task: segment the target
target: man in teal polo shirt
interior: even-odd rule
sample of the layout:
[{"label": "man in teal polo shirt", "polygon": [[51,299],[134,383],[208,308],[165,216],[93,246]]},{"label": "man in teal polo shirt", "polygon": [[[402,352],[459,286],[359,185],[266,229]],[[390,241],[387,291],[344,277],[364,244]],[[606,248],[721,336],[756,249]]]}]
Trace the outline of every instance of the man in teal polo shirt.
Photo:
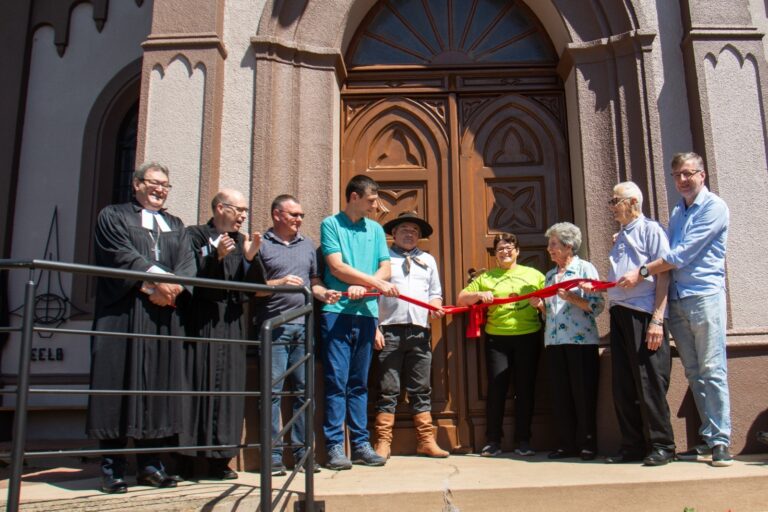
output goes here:
[{"label": "man in teal polo shirt", "polygon": [[[378,316],[378,303],[376,297],[363,297],[369,288],[375,288],[386,296],[398,296],[398,289],[388,281],[390,277],[390,257],[383,228],[376,222],[366,217],[376,212],[378,197],[378,184],[368,176],[358,175],[349,180],[345,193],[347,204],[344,210],[323,220],[321,227],[321,246],[326,265],[323,279],[328,288],[349,293],[336,304],[324,304],[320,322],[323,342],[322,355],[326,399],[323,429],[329,458],[327,468],[337,470],[350,469],[353,463],[380,467],[386,463],[386,459],[378,455],[370,445],[367,427],[367,383]],[[346,419],[353,453],[351,462],[345,455],[343,426]]]}]

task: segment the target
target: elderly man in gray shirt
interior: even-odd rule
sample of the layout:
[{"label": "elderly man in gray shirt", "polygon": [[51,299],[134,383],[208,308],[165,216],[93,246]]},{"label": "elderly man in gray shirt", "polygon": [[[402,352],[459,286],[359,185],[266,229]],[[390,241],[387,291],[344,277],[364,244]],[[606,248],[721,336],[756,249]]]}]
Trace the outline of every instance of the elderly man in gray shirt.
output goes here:
[{"label": "elderly man in gray shirt", "polygon": [[[329,304],[337,302],[341,296],[340,292],[326,288],[321,281],[318,270],[315,246],[311,239],[299,232],[305,214],[297,199],[289,194],[276,196],[271,206],[273,225],[263,236],[259,254],[263,264],[268,285],[286,285],[305,286],[309,284],[316,299]],[[273,334],[274,345],[272,351],[272,377],[280,375],[306,355],[304,317],[300,317],[277,328]],[[276,293],[270,296],[258,319],[259,323],[304,305],[304,299],[300,293]],[[294,459],[298,462],[304,455],[303,445],[305,440],[305,420],[303,412],[292,426],[291,437]],[[297,413],[305,402],[303,394],[306,385],[304,365],[300,365],[290,376],[293,391],[299,393],[293,404],[293,415]],[[272,451],[272,476],[286,475],[282,446],[275,446]],[[281,397],[273,394],[272,404],[272,436],[276,436],[280,432],[281,410]],[[283,390],[284,381],[273,386],[272,393],[277,393]],[[319,466],[315,464],[313,471],[319,471]]]},{"label": "elderly man in gray shirt", "polygon": [[[664,465],[674,459],[675,444],[666,394],[669,386],[671,367],[670,345],[664,322],[666,311],[669,273],[664,272],[647,279],[634,288],[613,288],[608,290],[610,318],[610,335],[612,362],[612,382],[614,405],[622,436],[622,448],[620,453],[606,458],[607,463],[640,461],[649,466]],[[642,212],[643,194],[635,183],[629,181],[615,185],[612,198],[609,202],[615,219],[622,225],[610,254],[610,267],[609,280],[613,281],[629,270],[667,255],[670,249],[666,234],[658,223],[645,217]]]}]

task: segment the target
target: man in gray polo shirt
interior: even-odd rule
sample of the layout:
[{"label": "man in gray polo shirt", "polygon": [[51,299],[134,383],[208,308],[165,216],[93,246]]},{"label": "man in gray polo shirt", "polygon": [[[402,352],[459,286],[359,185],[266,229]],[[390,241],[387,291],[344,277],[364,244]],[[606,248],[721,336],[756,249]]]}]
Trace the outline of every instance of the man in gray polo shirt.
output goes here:
[{"label": "man in gray polo shirt", "polygon": [[[271,206],[273,225],[263,236],[260,252],[268,285],[287,285],[306,286],[308,282],[316,299],[329,304],[337,302],[341,296],[340,292],[326,288],[322,282],[318,272],[315,246],[310,238],[298,233],[305,215],[297,199],[289,194],[276,196]],[[300,317],[275,329],[273,336],[275,343],[290,343],[283,345],[274,345],[272,351],[272,378],[282,374],[305,355],[305,336],[304,317]],[[293,293],[277,293],[270,296],[258,319],[259,323],[304,305],[304,295]],[[303,413],[291,428],[291,445],[300,445],[304,443],[305,421]],[[282,445],[272,450],[272,476],[285,476]],[[272,436],[279,434],[281,418],[280,396],[272,396]],[[305,370],[302,364],[289,377],[294,392],[303,393],[305,389]],[[304,396],[298,395],[293,404],[294,415],[305,403]],[[303,448],[294,448],[294,459],[298,461],[304,455]],[[273,393],[282,392],[284,380],[272,388]],[[315,464],[314,470],[319,472],[319,466]]]}]

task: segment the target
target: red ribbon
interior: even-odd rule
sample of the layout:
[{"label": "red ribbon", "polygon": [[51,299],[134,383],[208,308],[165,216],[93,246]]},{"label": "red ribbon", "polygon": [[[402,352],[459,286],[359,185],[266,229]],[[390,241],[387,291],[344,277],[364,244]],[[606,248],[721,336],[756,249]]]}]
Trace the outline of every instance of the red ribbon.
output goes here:
[{"label": "red ribbon", "polygon": [[[588,283],[592,285],[592,289],[596,291],[608,289],[614,287],[616,283],[583,278],[579,278],[561,282],[523,295],[504,298],[497,298],[489,303],[479,303],[468,306],[457,306],[447,305],[442,308],[446,314],[455,314],[469,312],[469,317],[466,332],[466,338],[479,338],[481,334],[481,329],[485,322],[485,309],[497,305],[517,302],[536,297],[543,299],[556,295],[559,289],[569,290],[583,283]],[[401,294],[397,298],[432,311],[437,311],[438,308],[426,302]],[[366,292],[363,297],[377,297],[383,295],[379,292]],[[342,296],[348,296],[348,292],[343,292]]]}]

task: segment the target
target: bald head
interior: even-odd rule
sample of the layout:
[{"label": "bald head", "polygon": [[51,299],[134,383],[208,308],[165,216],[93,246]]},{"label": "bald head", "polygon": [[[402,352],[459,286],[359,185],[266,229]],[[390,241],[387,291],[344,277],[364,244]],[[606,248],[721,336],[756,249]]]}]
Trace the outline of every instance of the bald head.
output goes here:
[{"label": "bald head", "polygon": [[226,188],[220,190],[213,198],[211,204],[213,213],[214,223],[219,232],[234,232],[239,231],[246,219],[248,212],[247,200],[241,192],[234,189]]},{"label": "bald head", "polygon": [[211,207],[215,214],[217,204],[226,203],[241,206],[245,206],[247,202],[244,195],[238,190],[230,188],[223,188],[212,198]]}]

